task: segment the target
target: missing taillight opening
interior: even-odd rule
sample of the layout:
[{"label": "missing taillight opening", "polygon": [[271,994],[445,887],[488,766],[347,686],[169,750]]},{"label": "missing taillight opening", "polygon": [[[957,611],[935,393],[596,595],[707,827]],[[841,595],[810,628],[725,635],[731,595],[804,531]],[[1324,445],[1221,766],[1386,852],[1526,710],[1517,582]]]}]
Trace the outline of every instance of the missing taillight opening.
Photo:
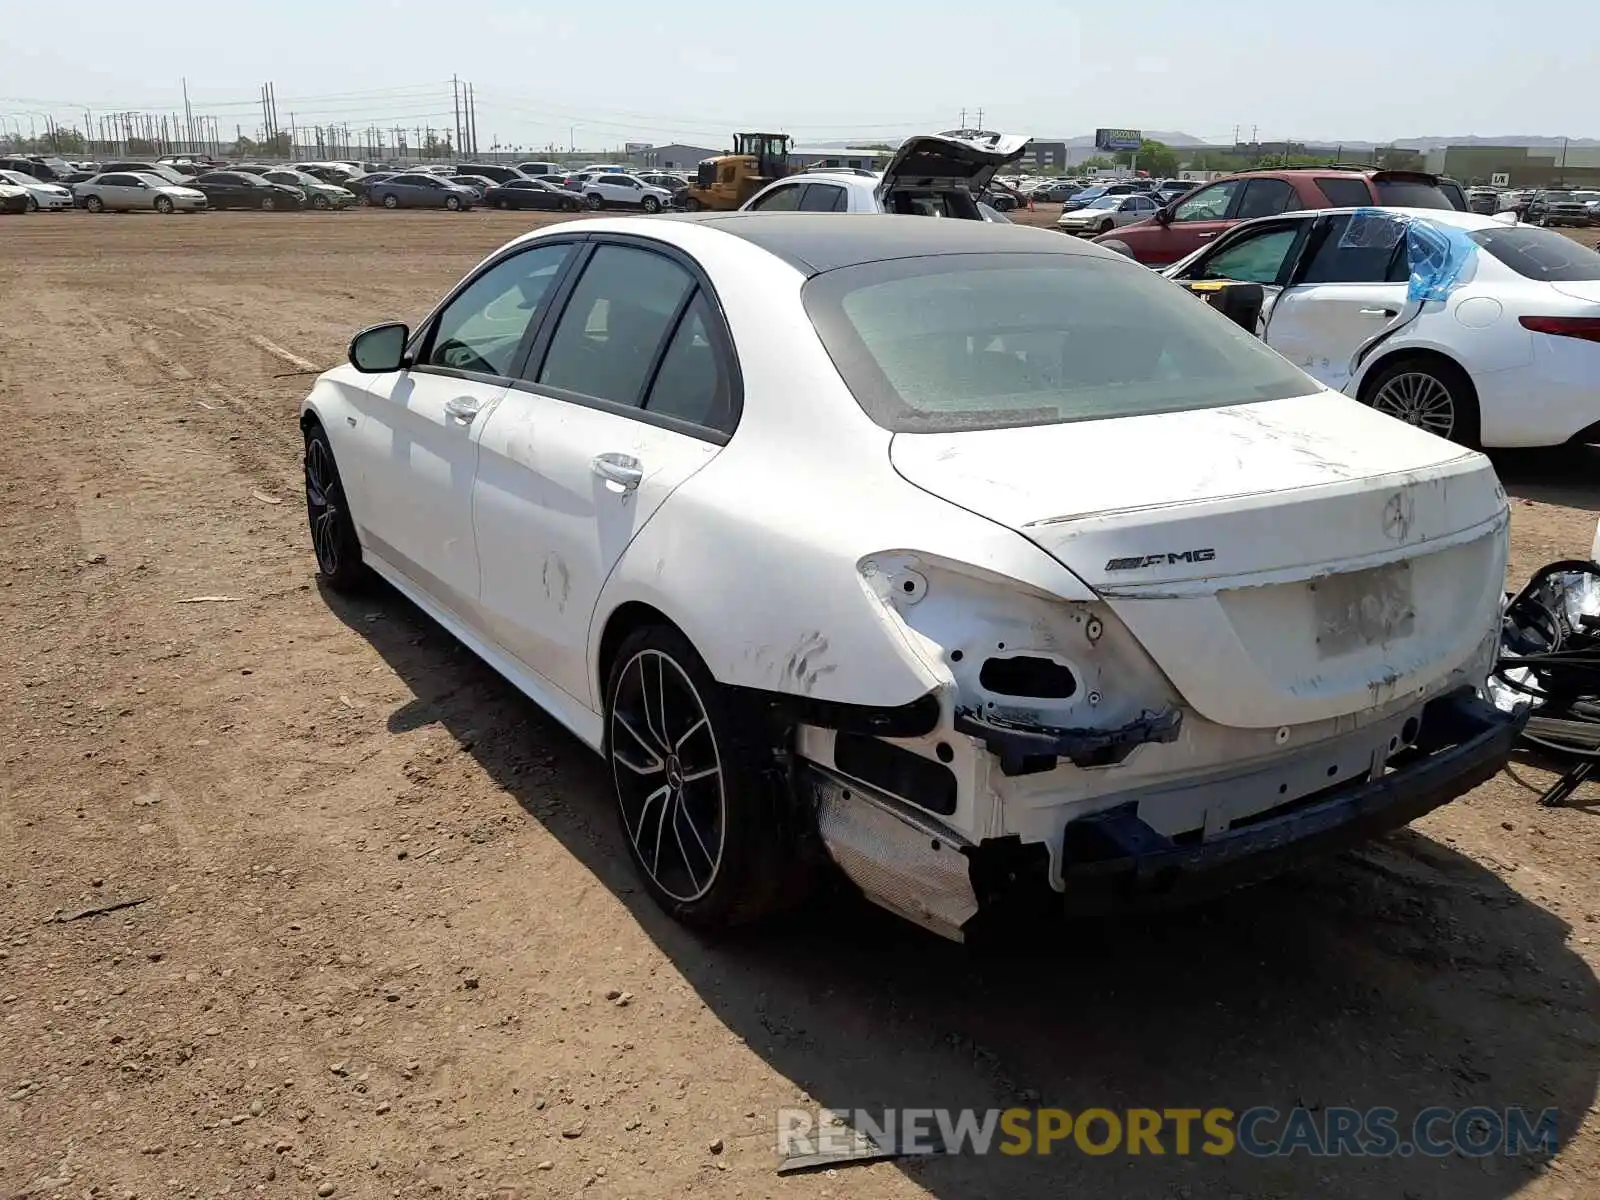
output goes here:
[{"label": "missing taillight opening", "polygon": [[986,659],[979,674],[979,685],[989,692],[1003,696],[1051,699],[1070,698],[1077,690],[1077,683],[1072,672],[1065,666],[1046,658],[1024,655]]}]

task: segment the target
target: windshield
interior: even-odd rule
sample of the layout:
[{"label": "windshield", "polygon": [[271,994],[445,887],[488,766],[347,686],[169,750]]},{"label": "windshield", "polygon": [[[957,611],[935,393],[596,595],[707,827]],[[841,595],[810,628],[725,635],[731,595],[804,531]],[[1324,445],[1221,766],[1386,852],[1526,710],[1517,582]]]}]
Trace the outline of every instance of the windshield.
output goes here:
[{"label": "windshield", "polygon": [[1213,407],[1311,394],[1319,385],[1252,336],[1187,292],[1135,263],[1079,254],[941,255],[873,263],[826,272],[806,283],[803,293],[806,310],[837,367],[868,416],[885,429],[921,432],[1037,425]]},{"label": "windshield", "polygon": [[1097,209],[1115,208],[1120,203],[1122,198],[1118,196],[1107,195],[1096,198],[1085,206],[1086,208]]},{"label": "windshield", "polygon": [[1569,202],[1573,200],[1572,193],[1561,191],[1548,191],[1541,194],[1540,198],[1547,202]]},{"label": "windshield", "polygon": [[1106,194],[1106,189],[1103,187],[1093,187],[1078,192],[1072,198],[1075,200],[1083,200],[1096,198]]},{"label": "windshield", "polygon": [[39,182],[35,177],[25,175],[20,172],[9,170],[0,170],[0,181],[26,187],[36,186]]},{"label": "windshield", "polygon": [[1600,253],[1569,238],[1549,230],[1525,226],[1476,230],[1468,234],[1469,238],[1506,266],[1526,278],[1547,282],[1570,282],[1600,280]]}]

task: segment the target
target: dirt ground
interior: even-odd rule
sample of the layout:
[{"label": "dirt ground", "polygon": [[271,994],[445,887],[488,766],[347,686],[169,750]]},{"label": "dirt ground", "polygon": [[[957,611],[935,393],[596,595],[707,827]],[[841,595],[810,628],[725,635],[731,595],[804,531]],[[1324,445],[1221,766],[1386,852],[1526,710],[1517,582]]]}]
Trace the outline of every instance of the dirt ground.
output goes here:
[{"label": "dirt ground", "polygon": [[[1030,953],[979,958],[838,895],[761,935],[711,943],[668,923],[632,881],[597,760],[406,602],[384,589],[355,604],[318,590],[300,499],[297,367],[334,365],[357,326],[419,315],[478,258],[538,218],[359,211],[340,214],[0,217],[0,840],[0,1196],[81,1197],[834,1197],[1370,1197],[1374,1199],[1600,1196],[1600,811],[1535,807],[1546,775],[1525,764],[1375,847],[1172,919],[1065,928]],[[1069,1107],[1557,1107],[1562,1148],[1553,1161],[1451,1158],[943,1157],[776,1177],[773,1115],[780,1106],[1004,1106],[1020,1102]],[[1514,581],[1550,557],[1586,554],[1600,506],[1600,450],[1499,459],[1514,504]]]}]

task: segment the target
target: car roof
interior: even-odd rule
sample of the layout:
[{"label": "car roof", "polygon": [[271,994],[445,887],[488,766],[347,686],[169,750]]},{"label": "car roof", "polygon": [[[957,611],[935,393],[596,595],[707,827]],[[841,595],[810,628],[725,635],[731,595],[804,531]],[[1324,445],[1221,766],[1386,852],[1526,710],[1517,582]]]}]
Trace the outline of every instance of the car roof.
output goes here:
[{"label": "car roof", "polygon": [[811,275],[868,262],[952,254],[1007,253],[1086,255],[1127,260],[1114,252],[1044,229],[974,220],[950,220],[910,215],[713,212],[638,219],[643,231],[664,222],[695,223],[743,239]]}]

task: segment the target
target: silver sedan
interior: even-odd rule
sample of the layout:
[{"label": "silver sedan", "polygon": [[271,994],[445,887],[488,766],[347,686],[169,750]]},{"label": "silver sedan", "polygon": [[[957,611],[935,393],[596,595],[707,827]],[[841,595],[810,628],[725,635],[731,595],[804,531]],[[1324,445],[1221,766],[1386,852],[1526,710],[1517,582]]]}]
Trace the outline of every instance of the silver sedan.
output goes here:
[{"label": "silver sedan", "polygon": [[83,199],[85,208],[92,212],[111,211],[154,211],[167,214],[177,211],[191,212],[204,210],[207,206],[207,199],[204,193],[196,189],[173,184],[162,177],[146,173],[108,172],[74,185],[74,192]]},{"label": "silver sedan", "polygon": [[1097,235],[1153,216],[1160,206],[1147,195],[1135,193],[1124,195],[1106,195],[1092,201],[1084,207],[1064,213],[1057,222],[1057,229],[1063,232],[1084,235]]},{"label": "silver sedan", "polygon": [[44,210],[53,211],[70,210],[74,207],[72,192],[64,186],[47,182],[19,171],[11,170],[0,170],[0,182],[22,188],[27,192],[26,207],[29,212]]}]

